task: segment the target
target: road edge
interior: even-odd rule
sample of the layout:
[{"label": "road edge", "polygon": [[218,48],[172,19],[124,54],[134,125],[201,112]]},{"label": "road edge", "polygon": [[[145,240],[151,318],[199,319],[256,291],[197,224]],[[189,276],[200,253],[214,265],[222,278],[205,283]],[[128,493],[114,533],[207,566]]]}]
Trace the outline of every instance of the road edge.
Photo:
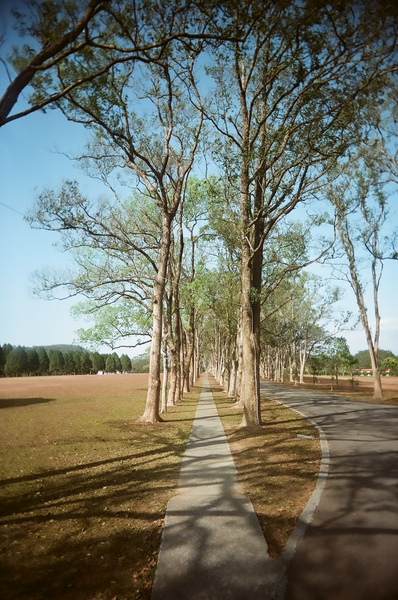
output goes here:
[{"label": "road edge", "polygon": [[326,435],[321,427],[314,420],[309,418],[300,411],[292,407],[286,403],[278,399],[277,401],[295,412],[312,423],[317,430],[319,435],[321,450],[321,461],[315,488],[311,495],[300,516],[281,553],[281,560],[287,565],[293,558],[300,542],[304,535],[306,530],[312,519],[319,502],[328,478],[330,462],[330,450]]}]

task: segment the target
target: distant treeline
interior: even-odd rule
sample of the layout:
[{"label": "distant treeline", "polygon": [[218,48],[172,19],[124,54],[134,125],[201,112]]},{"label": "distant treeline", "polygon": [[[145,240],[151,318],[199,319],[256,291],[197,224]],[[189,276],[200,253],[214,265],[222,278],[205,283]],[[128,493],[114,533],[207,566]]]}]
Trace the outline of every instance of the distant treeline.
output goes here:
[{"label": "distant treeline", "polygon": [[[394,355],[392,351],[380,349],[378,351],[378,360],[379,366],[383,372],[389,370],[391,375],[398,375],[398,356]],[[366,349],[358,352],[354,356],[355,360],[354,367],[355,371],[359,371],[362,369],[371,369],[371,363],[369,353]]]},{"label": "distant treeline", "polygon": [[0,349],[0,376],[5,377],[51,375],[86,374],[94,374],[100,372],[116,373],[121,372],[132,372],[133,368],[132,361],[128,355],[123,354],[119,357],[115,352],[108,354],[101,354],[97,352],[89,352],[77,346],[68,346],[34,347],[28,348],[21,346],[14,346],[10,344],[4,344]]}]

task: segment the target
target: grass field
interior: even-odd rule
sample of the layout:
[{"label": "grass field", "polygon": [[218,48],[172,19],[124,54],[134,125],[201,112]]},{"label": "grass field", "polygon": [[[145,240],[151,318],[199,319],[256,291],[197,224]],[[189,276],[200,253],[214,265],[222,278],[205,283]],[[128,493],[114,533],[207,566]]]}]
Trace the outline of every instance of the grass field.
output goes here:
[{"label": "grass field", "polygon": [[383,401],[377,401],[373,400],[373,382],[372,377],[358,376],[353,378],[348,376],[340,376],[338,383],[327,376],[322,376],[315,378],[307,375],[304,379],[304,384],[300,384],[301,389],[305,388],[311,390],[340,395],[367,401],[376,402],[392,405],[398,405],[398,377],[394,376],[390,377],[386,376],[382,377]]},{"label": "grass field", "polygon": [[[136,421],[143,411],[146,393],[147,375],[128,375],[43,377],[0,380],[0,442],[1,462],[0,555],[1,565],[0,596],[9,600],[128,600],[149,598],[167,501],[174,492],[178,478],[180,461],[189,433],[200,390],[200,382],[180,404],[165,415],[166,423],[145,426]],[[263,409],[264,429],[238,429],[241,417],[213,380],[214,393],[239,471],[240,480],[252,499],[273,556],[280,552],[314,486],[318,470],[319,446],[313,427],[295,413],[269,401],[264,401]],[[315,435],[313,439],[298,440],[297,433]]]},{"label": "grass field", "polygon": [[262,398],[262,415],[263,427],[239,428],[242,417],[241,412],[235,409],[230,399],[213,382],[215,399],[231,448],[235,463],[237,467],[239,480],[252,502],[269,547],[270,556],[278,556],[283,549],[303,509],[314,489],[318,475],[321,456],[318,432],[312,424],[297,413],[270,399]]},{"label": "grass field", "polygon": [[0,420],[1,476],[0,540],[1,568],[0,596],[8,599],[71,599],[75,600],[147,598],[157,555],[165,506],[176,485],[181,454],[184,450],[199,392],[197,388],[178,408],[170,410],[165,417],[168,422],[160,425],[139,425],[135,422],[142,412],[146,393],[147,375],[77,376],[6,379],[0,380]]}]

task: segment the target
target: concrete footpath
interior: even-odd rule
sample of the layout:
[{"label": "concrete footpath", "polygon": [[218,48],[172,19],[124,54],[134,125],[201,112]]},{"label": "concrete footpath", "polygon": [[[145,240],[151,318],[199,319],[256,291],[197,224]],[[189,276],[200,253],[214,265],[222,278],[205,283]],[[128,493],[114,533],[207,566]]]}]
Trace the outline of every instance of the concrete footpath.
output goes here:
[{"label": "concrete footpath", "polygon": [[176,495],[168,503],[151,600],[276,600],[282,598],[284,593],[284,567],[282,562],[269,558],[267,545],[251,503],[238,486],[235,467],[221,421],[217,411],[206,375],[186,451],[182,462],[179,485]]}]

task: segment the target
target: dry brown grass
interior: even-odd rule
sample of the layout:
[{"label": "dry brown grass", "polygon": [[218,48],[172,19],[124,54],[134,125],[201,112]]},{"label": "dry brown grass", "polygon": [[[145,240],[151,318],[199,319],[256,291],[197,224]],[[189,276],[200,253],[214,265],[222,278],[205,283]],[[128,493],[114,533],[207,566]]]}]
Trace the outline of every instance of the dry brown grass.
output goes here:
[{"label": "dry brown grass", "polygon": [[[357,376],[353,378],[348,376],[340,377],[337,383],[329,377],[324,376],[318,377],[306,376],[304,379],[304,384],[300,384],[301,389],[315,390],[318,392],[324,392],[329,394],[338,395],[355,399],[392,405],[398,405],[398,377],[382,377],[383,397],[382,401],[373,399],[373,382],[372,377],[362,376]],[[287,385],[294,385],[286,382]]]},{"label": "dry brown grass", "polygon": [[215,399],[231,448],[232,453],[237,467],[239,480],[245,492],[251,499],[268,544],[271,557],[279,555],[283,548],[315,486],[318,474],[321,455],[318,432],[312,424],[297,413],[269,399],[262,399],[262,427],[240,428],[242,417],[241,411],[235,408],[233,403],[213,380],[212,385]]},{"label": "dry brown grass", "polygon": [[136,422],[144,408],[147,375],[120,375],[6,379],[0,380],[0,438],[1,460],[0,557],[2,574],[1,597],[10,600],[66,600],[94,600],[148,598],[159,546],[163,518],[167,501],[173,493],[178,479],[180,459],[185,447],[200,390],[196,388],[180,405],[167,413],[167,423],[156,425],[141,425]]}]

